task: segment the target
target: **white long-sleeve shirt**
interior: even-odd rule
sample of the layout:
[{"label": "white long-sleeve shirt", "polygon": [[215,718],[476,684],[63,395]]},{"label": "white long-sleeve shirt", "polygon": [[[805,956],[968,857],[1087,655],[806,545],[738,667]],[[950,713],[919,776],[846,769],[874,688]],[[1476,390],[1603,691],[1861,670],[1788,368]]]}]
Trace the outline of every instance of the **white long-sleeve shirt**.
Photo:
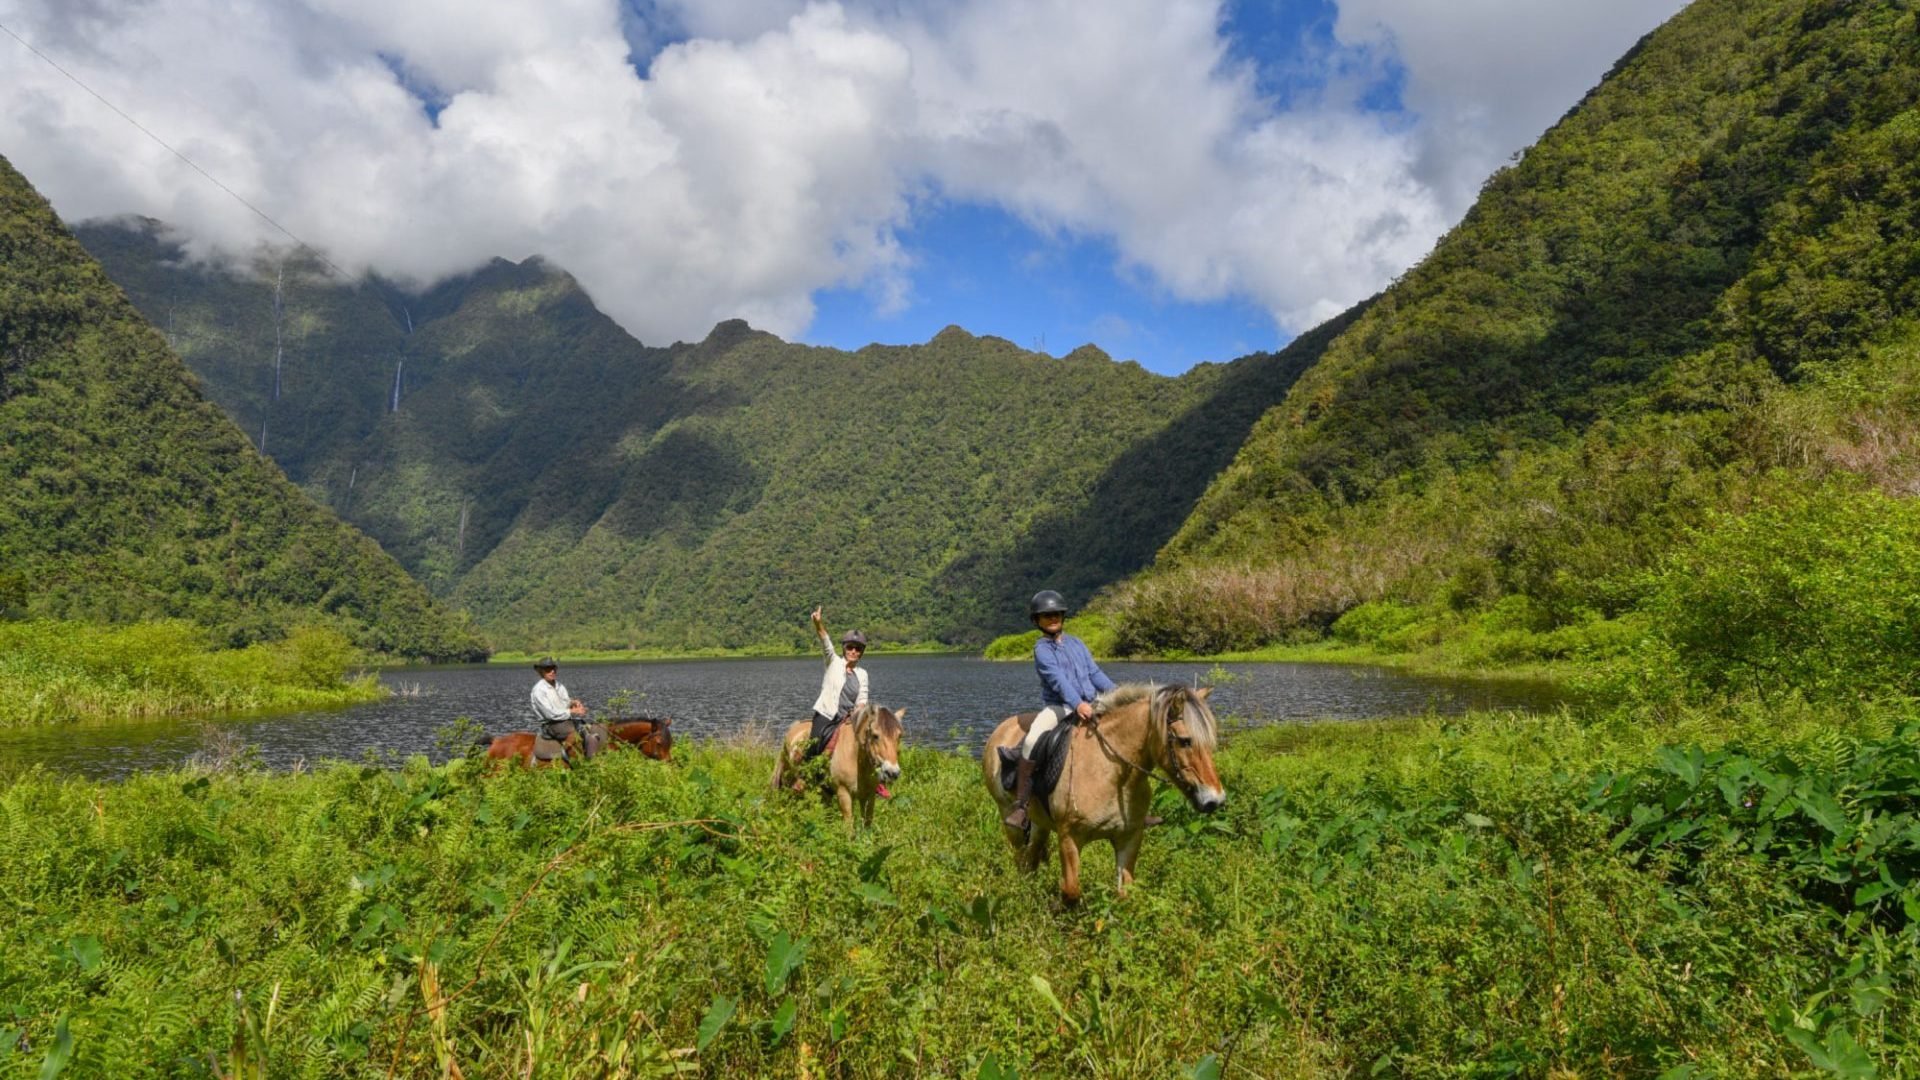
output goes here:
[{"label": "white long-sleeve shirt", "polygon": [[[829,636],[822,631],[820,638],[826,661],[820,692],[813,707],[815,712],[830,718],[837,715],[839,699],[848,675],[844,658],[837,652]],[[855,708],[866,705],[869,701],[868,676],[864,668],[856,667],[852,674],[857,679],[858,687]]]},{"label": "white long-sleeve shirt", "polygon": [[531,694],[531,707],[534,721],[536,725],[551,721],[557,721],[569,718],[570,696],[565,686],[556,679],[551,685],[543,678],[536,681]]}]

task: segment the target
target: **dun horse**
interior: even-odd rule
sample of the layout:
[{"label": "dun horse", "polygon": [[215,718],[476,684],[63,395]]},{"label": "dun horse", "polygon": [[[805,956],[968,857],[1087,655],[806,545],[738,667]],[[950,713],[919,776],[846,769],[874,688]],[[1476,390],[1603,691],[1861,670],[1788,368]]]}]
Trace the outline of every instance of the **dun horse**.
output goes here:
[{"label": "dun horse", "polygon": [[[1115,850],[1119,893],[1124,894],[1133,877],[1151,800],[1150,772],[1157,771],[1169,778],[1198,812],[1211,813],[1222,805],[1225,796],[1211,758],[1218,737],[1215,719],[1206,701],[1212,688],[1196,690],[1179,685],[1156,687],[1134,684],[1117,688],[1096,702],[1096,721],[1073,726],[1060,751],[1068,755],[1054,791],[1044,801],[1036,795],[1029,803],[1030,829],[1002,828],[1022,870],[1033,872],[1047,859],[1050,836],[1058,832],[1064,901],[1072,905],[1080,901],[1080,851],[1089,841],[1107,840]],[[989,737],[982,758],[986,784],[1002,816],[1010,809],[1014,796],[1004,790],[999,774],[999,747],[1018,747],[1035,714],[1024,714],[1004,719]]]},{"label": "dun horse", "polygon": [[[607,747],[626,745],[633,746],[648,758],[663,761],[670,760],[672,744],[671,718],[646,718],[611,722],[605,726]],[[492,738],[487,744],[486,756],[490,759],[516,762],[530,767],[553,764],[552,760],[537,759],[535,755],[536,735],[531,732],[516,732]]]},{"label": "dun horse", "polygon": [[[896,781],[901,774],[898,758],[905,709],[897,711],[869,704],[860,708],[842,727],[828,758],[828,781],[850,831],[857,831],[854,820],[854,805],[857,800],[864,824],[871,829],[874,802],[878,783]],[[784,736],[772,780],[774,789],[804,790],[804,783],[796,778],[810,734],[810,721],[792,723]]]}]

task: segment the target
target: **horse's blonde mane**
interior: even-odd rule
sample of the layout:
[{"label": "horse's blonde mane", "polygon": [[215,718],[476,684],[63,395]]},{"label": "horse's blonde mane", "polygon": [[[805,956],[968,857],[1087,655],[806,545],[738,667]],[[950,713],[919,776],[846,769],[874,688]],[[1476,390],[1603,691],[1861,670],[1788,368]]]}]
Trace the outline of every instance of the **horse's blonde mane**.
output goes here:
[{"label": "horse's blonde mane", "polygon": [[1100,695],[1095,703],[1095,710],[1098,715],[1151,697],[1157,688],[1153,683],[1129,683],[1120,685],[1112,690]]},{"label": "horse's blonde mane", "polygon": [[892,710],[885,709],[872,703],[860,707],[853,716],[853,723],[856,730],[870,721],[879,722],[882,733],[896,736],[902,733],[903,729]]},{"label": "horse's blonde mane", "polygon": [[1144,700],[1149,702],[1149,719],[1157,726],[1166,723],[1173,702],[1178,698],[1183,706],[1181,712],[1195,742],[1210,751],[1216,747],[1218,735],[1217,726],[1211,710],[1191,688],[1181,684],[1162,685],[1149,683],[1131,683],[1121,685],[1099,697],[1095,704],[1096,715],[1101,715]]}]

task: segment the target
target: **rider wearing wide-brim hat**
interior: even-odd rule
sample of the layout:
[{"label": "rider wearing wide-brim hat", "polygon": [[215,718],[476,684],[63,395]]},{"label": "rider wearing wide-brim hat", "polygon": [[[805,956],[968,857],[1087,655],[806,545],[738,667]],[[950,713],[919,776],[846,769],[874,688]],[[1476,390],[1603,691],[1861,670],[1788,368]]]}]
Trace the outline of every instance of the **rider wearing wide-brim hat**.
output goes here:
[{"label": "rider wearing wide-brim hat", "polygon": [[574,735],[580,735],[584,753],[591,757],[591,750],[579,725],[586,715],[584,703],[570,696],[565,685],[558,681],[556,661],[549,655],[535,661],[533,666],[540,677],[531,691],[531,710],[538,730],[542,737],[565,745]]},{"label": "rider wearing wide-brim hat", "polygon": [[1034,765],[1030,755],[1037,740],[1071,714],[1083,721],[1093,719],[1095,697],[1113,689],[1117,686],[1098,666],[1084,642],[1063,630],[1068,608],[1060,593],[1050,589],[1035,593],[1029,604],[1030,618],[1042,633],[1034,648],[1035,667],[1041,683],[1043,705],[1022,742],[1016,772],[1014,808],[1003,818],[1005,824],[1016,829],[1028,827],[1027,805],[1032,793]]},{"label": "rider wearing wide-brim hat", "polygon": [[859,666],[867,647],[867,637],[855,628],[842,635],[840,652],[836,652],[823,620],[821,608],[816,607],[811,616],[813,628],[821,644],[826,661],[819,692],[812,708],[810,738],[805,758],[817,756],[825,747],[835,729],[858,709],[869,702],[868,672]]}]

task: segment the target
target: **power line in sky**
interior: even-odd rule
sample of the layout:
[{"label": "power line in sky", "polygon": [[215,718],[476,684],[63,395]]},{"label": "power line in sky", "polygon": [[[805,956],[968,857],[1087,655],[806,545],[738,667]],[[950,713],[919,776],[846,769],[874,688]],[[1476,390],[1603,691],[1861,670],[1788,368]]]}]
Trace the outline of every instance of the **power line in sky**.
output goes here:
[{"label": "power line in sky", "polygon": [[331,272],[344,281],[352,281],[351,277],[328,259],[319,249],[303,240],[272,217],[236,192],[87,84],[3,23],[0,29],[73,83],[89,94],[229,196],[291,240],[300,248],[310,253]]}]

